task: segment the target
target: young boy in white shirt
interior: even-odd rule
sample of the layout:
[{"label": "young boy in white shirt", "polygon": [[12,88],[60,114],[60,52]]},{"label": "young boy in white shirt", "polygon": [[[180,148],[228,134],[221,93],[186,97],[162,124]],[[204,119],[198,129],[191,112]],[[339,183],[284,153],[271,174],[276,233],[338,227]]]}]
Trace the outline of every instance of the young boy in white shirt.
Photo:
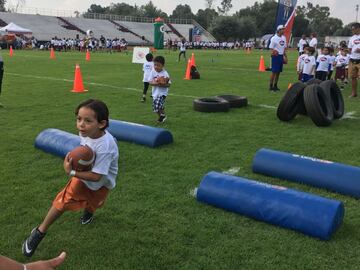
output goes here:
[{"label": "young boy in white shirt", "polygon": [[336,58],[334,62],[334,66],[336,67],[335,79],[336,83],[338,79],[339,81],[340,79],[341,83],[340,89],[344,89],[345,80],[346,76],[346,67],[348,66],[349,62],[349,60],[346,49],[341,48],[340,51],[340,53]]},{"label": "young boy in white shirt", "polygon": [[329,54],[330,68],[327,78],[327,80],[331,80],[334,69],[334,65],[333,65],[336,58],[336,56],[334,56],[334,49],[335,48],[331,47],[329,49]]},{"label": "young boy in white shirt", "polygon": [[316,73],[315,78],[320,79],[318,80],[324,81],[326,80],[329,70],[330,64],[331,66],[329,55],[329,49],[326,47],[322,49],[322,53],[317,57],[316,64]]},{"label": "young boy in white shirt", "polygon": [[304,60],[307,56],[308,50],[307,52],[307,48],[306,46],[303,50],[302,54],[298,57],[297,64],[297,68],[298,78],[299,82],[302,78],[302,72],[304,61]]},{"label": "young boy in white shirt", "polygon": [[164,68],[165,62],[165,58],[162,56],[158,56],[154,58],[154,68],[149,77],[149,82],[152,87],[153,109],[154,112],[158,114],[159,118],[158,119],[158,123],[164,123],[167,118],[165,111],[165,100],[168,94],[169,88],[171,84],[170,78],[168,72]]},{"label": "young boy in white shirt", "polygon": [[309,47],[305,50],[307,51],[307,56],[304,58],[301,73],[302,73],[302,77],[301,81],[304,82],[306,82],[314,77],[316,65],[316,61],[314,56],[315,50],[313,47]]},{"label": "young boy in white shirt", "polygon": [[149,78],[152,71],[154,67],[153,59],[153,55],[150,53],[149,52],[146,56],[146,61],[143,65],[143,82],[144,84],[143,93],[142,97],[141,102],[145,102],[146,100],[146,96],[149,86]]}]

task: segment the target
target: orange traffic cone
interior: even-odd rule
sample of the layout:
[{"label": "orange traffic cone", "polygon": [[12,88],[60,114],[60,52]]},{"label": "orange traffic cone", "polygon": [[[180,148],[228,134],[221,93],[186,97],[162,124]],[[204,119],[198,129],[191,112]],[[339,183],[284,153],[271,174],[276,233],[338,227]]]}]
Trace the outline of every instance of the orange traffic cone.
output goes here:
[{"label": "orange traffic cone", "polygon": [[265,64],[263,56],[261,55],[259,66],[258,70],[261,72],[265,72],[266,71],[265,68]]},{"label": "orange traffic cone", "polygon": [[288,87],[288,91],[292,86],[292,83],[289,83]]},{"label": "orange traffic cone", "polygon": [[83,83],[82,77],[80,69],[80,67],[77,63],[75,70],[74,81],[73,87],[73,91],[72,89],[71,92],[82,93],[86,92],[89,90],[85,90]]},{"label": "orange traffic cone", "polygon": [[55,57],[56,59],[54,50],[51,46],[50,53],[50,59],[55,59]]},{"label": "orange traffic cone", "polygon": [[10,45],[9,56],[12,57],[13,55],[13,50],[12,45]]},{"label": "orange traffic cone", "polygon": [[192,53],[190,62],[191,64],[191,66],[196,66],[194,53]]},{"label": "orange traffic cone", "polygon": [[86,61],[90,61],[90,52],[87,48],[86,55]]},{"label": "orange traffic cone", "polygon": [[188,62],[185,76],[184,80],[191,80],[190,69],[191,71],[191,61],[189,58]]}]

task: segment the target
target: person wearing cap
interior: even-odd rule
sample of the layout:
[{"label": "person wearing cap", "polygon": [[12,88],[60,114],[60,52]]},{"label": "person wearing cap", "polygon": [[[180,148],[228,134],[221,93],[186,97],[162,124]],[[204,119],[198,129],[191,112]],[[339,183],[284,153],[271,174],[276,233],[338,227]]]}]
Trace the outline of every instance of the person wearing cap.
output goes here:
[{"label": "person wearing cap", "polygon": [[354,23],[351,27],[353,34],[349,41],[348,47],[350,50],[350,55],[349,66],[348,70],[352,80],[352,92],[350,96],[348,96],[352,98],[357,97],[357,81],[360,75],[360,23]]},{"label": "person wearing cap", "polygon": [[286,60],[286,37],[282,34],[284,34],[284,29],[285,29],[283,25],[279,25],[277,28],[276,34],[271,38],[269,47],[271,51],[271,70],[272,72],[270,78],[270,86],[269,90],[274,92],[280,90],[277,84],[279,79],[280,73],[281,73],[283,69],[284,59]]}]

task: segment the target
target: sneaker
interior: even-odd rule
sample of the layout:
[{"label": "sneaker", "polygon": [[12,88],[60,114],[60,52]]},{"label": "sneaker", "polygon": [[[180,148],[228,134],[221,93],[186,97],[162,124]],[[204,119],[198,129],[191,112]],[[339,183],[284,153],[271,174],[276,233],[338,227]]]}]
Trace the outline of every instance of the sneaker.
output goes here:
[{"label": "sneaker", "polygon": [[158,120],[159,123],[164,123],[167,118],[167,116],[165,115],[160,115],[159,119]]},{"label": "sneaker", "polygon": [[341,92],[343,89],[344,91],[344,86],[342,84],[340,87]]},{"label": "sneaker", "polygon": [[353,98],[357,97],[357,95],[350,95],[349,98]]},{"label": "sneaker", "polygon": [[146,102],[146,97],[142,97],[141,101],[142,103]]},{"label": "sneaker", "polygon": [[273,91],[280,91],[280,89],[276,86],[274,86],[273,89]]},{"label": "sneaker", "polygon": [[88,212],[87,210],[84,210],[84,212],[80,219],[81,224],[83,225],[90,224],[93,220],[93,213]]},{"label": "sneaker", "polygon": [[31,257],[34,253],[37,247],[40,243],[43,238],[44,238],[46,234],[39,231],[38,228],[34,228],[31,232],[30,236],[27,238],[23,244],[22,249],[22,253],[27,257]]}]

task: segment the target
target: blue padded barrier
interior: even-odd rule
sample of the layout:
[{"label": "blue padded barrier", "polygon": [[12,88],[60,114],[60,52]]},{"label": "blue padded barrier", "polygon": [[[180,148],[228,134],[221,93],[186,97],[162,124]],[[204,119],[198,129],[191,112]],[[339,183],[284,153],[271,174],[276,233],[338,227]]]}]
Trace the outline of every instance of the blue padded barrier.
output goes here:
[{"label": "blue padded barrier", "polygon": [[75,148],[80,145],[80,137],[76,135],[63,131],[56,129],[46,129],[37,136],[35,140],[35,147],[40,149],[44,151],[61,157],[65,157],[67,153]]},{"label": "blue padded barrier", "polygon": [[333,162],[300,155],[282,152],[266,149],[260,149],[256,154],[253,161],[253,172],[270,176],[326,189],[358,198],[360,198],[360,168],[343,164]]},{"label": "blue padded barrier", "polygon": [[344,207],[342,202],[290,189],[283,187],[266,184],[247,179],[219,173],[215,172],[209,172],[202,180],[199,186],[196,194],[197,200],[208,204],[241,214],[282,227],[299,231],[305,234],[325,240],[329,240],[333,234],[342,223],[344,212]]},{"label": "blue padded barrier", "polygon": [[151,147],[157,147],[162,145],[169,144],[173,142],[173,137],[171,133],[167,130],[161,128],[157,128],[149,126],[133,123],[116,120],[110,120],[108,130],[117,140],[131,142]]}]

